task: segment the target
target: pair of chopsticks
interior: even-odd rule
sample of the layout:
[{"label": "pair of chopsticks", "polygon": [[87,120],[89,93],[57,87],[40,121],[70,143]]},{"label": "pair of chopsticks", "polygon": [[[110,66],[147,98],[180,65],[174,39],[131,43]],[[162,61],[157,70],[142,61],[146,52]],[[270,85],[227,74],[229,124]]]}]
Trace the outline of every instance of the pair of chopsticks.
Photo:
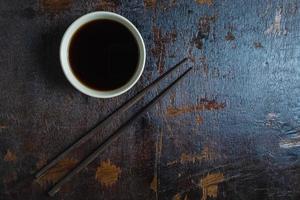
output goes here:
[{"label": "pair of chopsticks", "polygon": [[[54,196],[61,188],[65,183],[87,166],[93,161],[112,143],[118,138],[123,130],[137,118],[154,106],[158,101],[166,95],[168,91],[176,85],[193,67],[190,67],[168,86],[163,90],[153,99],[146,105],[142,108],[122,125],[102,142],[95,151],[88,156],[67,174],[56,183],[48,192],[49,196]],[[68,147],[60,154],[35,174],[35,178],[37,179],[45,175],[49,169],[55,165],[61,160],[69,153],[76,148],[80,146],[94,136],[97,130],[101,130],[101,128],[109,124],[111,118],[126,111],[138,102],[142,98],[146,95],[147,92],[155,86],[162,80],[166,78],[168,74],[169,74],[176,69],[182,64],[186,62],[189,59],[185,58],[171,68],[161,76],[155,80],[151,83],[129,100],[122,105],[93,127],[83,136],[74,143]]]}]

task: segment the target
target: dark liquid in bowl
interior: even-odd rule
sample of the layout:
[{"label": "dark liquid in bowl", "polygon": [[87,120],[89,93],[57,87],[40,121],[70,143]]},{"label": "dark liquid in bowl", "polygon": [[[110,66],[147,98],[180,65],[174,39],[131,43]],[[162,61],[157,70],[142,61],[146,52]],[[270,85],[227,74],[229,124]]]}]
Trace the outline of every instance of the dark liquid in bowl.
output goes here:
[{"label": "dark liquid in bowl", "polygon": [[124,85],[129,81],[136,71],[139,59],[139,49],[136,40],[130,31],[123,25],[117,22],[110,20],[94,20],[80,27],[72,37],[69,48],[69,59],[72,70],[76,77],[85,85],[93,89],[105,91],[119,88]]}]

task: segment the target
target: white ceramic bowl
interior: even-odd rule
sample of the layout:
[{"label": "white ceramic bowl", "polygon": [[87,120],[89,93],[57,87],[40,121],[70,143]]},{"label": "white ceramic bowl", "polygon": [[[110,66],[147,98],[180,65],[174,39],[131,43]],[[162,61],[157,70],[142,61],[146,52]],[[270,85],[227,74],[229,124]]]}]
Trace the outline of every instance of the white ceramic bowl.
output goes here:
[{"label": "white ceramic bowl", "polygon": [[[76,89],[85,94],[93,97],[102,98],[109,98],[114,97],[120,95],[124,93],[134,86],[139,79],[144,69],[146,57],[146,52],[144,43],[143,39],[141,35],[137,29],[129,20],[122,16],[111,12],[98,11],[100,12],[95,12],[89,13],[79,18],[70,25],[66,31],[62,39],[60,49],[60,60],[63,71],[66,77],[69,81]],[[118,22],[122,24],[129,29],[135,38],[137,42],[139,50],[139,59],[137,68],[134,74],[130,80],[124,85],[119,88],[113,90],[105,91],[96,90],[89,87],[80,82],[74,74],[71,68],[69,60],[69,47],[72,37],[77,30],[88,22],[99,19],[105,19],[112,20]]]}]

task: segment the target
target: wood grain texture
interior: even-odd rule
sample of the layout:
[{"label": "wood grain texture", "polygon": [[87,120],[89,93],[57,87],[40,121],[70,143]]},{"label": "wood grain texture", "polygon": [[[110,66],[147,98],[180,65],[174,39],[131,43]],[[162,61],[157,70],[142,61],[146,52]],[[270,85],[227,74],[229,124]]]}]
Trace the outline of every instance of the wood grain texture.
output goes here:
[{"label": "wood grain texture", "polygon": [[[50,178],[45,177],[43,182],[32,181],[31,177],[39,168],[73,142],[97,122],[181,59],[187,56],[192,60],[187,66],[194,66],[193,73],[155,107],[132,125],[120,139],[70,182],[52,199],[79,200],[91,199],[127,200],[153,199],[168,200],[172,199],[189,200],[199,199],[258,200],[300,200],[300,67],[300,25],[300,0],[285,1],[275,0],[262,1],[230,0],[132,0],[29,0],[25,1],[11,0],[0,0],[0,199],[9,200],[29,199],[34,200],[50,199],[45,192],[53,181],[85,156],[92,152],[105,136],[117,128],[125,118],[145,104],[162,88],[172,81],[173,75],[152,92],[127,115],[115,121],[96,136],[87,146],[75,150],[68,158],[53,169]],[[109,10],[123,15],[133,22],[140,31],[145,41],[147,52],[146,68],[141,79],[134,88],[124,95],[108,100],[90,98],[76,91],[64,77],[59,64],[58,51],[61,38],[65,30],[75,19],[84,14],[95,10]]]}]

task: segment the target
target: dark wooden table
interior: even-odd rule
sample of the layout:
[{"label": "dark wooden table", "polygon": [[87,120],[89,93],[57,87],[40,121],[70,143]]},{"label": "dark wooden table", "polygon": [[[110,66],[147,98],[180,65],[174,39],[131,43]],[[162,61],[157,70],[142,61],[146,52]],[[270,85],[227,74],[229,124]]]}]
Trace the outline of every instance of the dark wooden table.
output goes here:
[{"label": "dark wooden table", "polygon": [[[97,146],[102,139],[118,127],[128,116],[136,111],[175,78],[175,74],[153,91],[126,116],[121,116],[84,147],[78,149],[52,169],[40,180],[32,181],[31,176],[47,162],[79,137],[92,126],[185,56],[189,56],[191,60],[177,74],[189,66],[193,66],[193,72],[152,110],[140,118],[125,131],[120,139],[62,189],[53,199],[75,200],[96,199],[134,199],[207,200],[211,199],[248,200],[277,200],[300,199],[300,30],[300,0],[283,1],[235,0],[104,0],[0,0],[0,194],[0,200],[37,199],[52,199],[45,193],[55,182]],[[58,51],[61,37],[70,23],[83,14],[98,10],[109,10],[123,15],[132,21],[140,31],[145,41],[148,55],[144,74],[135,87],[127,93],[116,98],[104,100],[88,97],[75,90],[65,79],[59,64]]]}]

